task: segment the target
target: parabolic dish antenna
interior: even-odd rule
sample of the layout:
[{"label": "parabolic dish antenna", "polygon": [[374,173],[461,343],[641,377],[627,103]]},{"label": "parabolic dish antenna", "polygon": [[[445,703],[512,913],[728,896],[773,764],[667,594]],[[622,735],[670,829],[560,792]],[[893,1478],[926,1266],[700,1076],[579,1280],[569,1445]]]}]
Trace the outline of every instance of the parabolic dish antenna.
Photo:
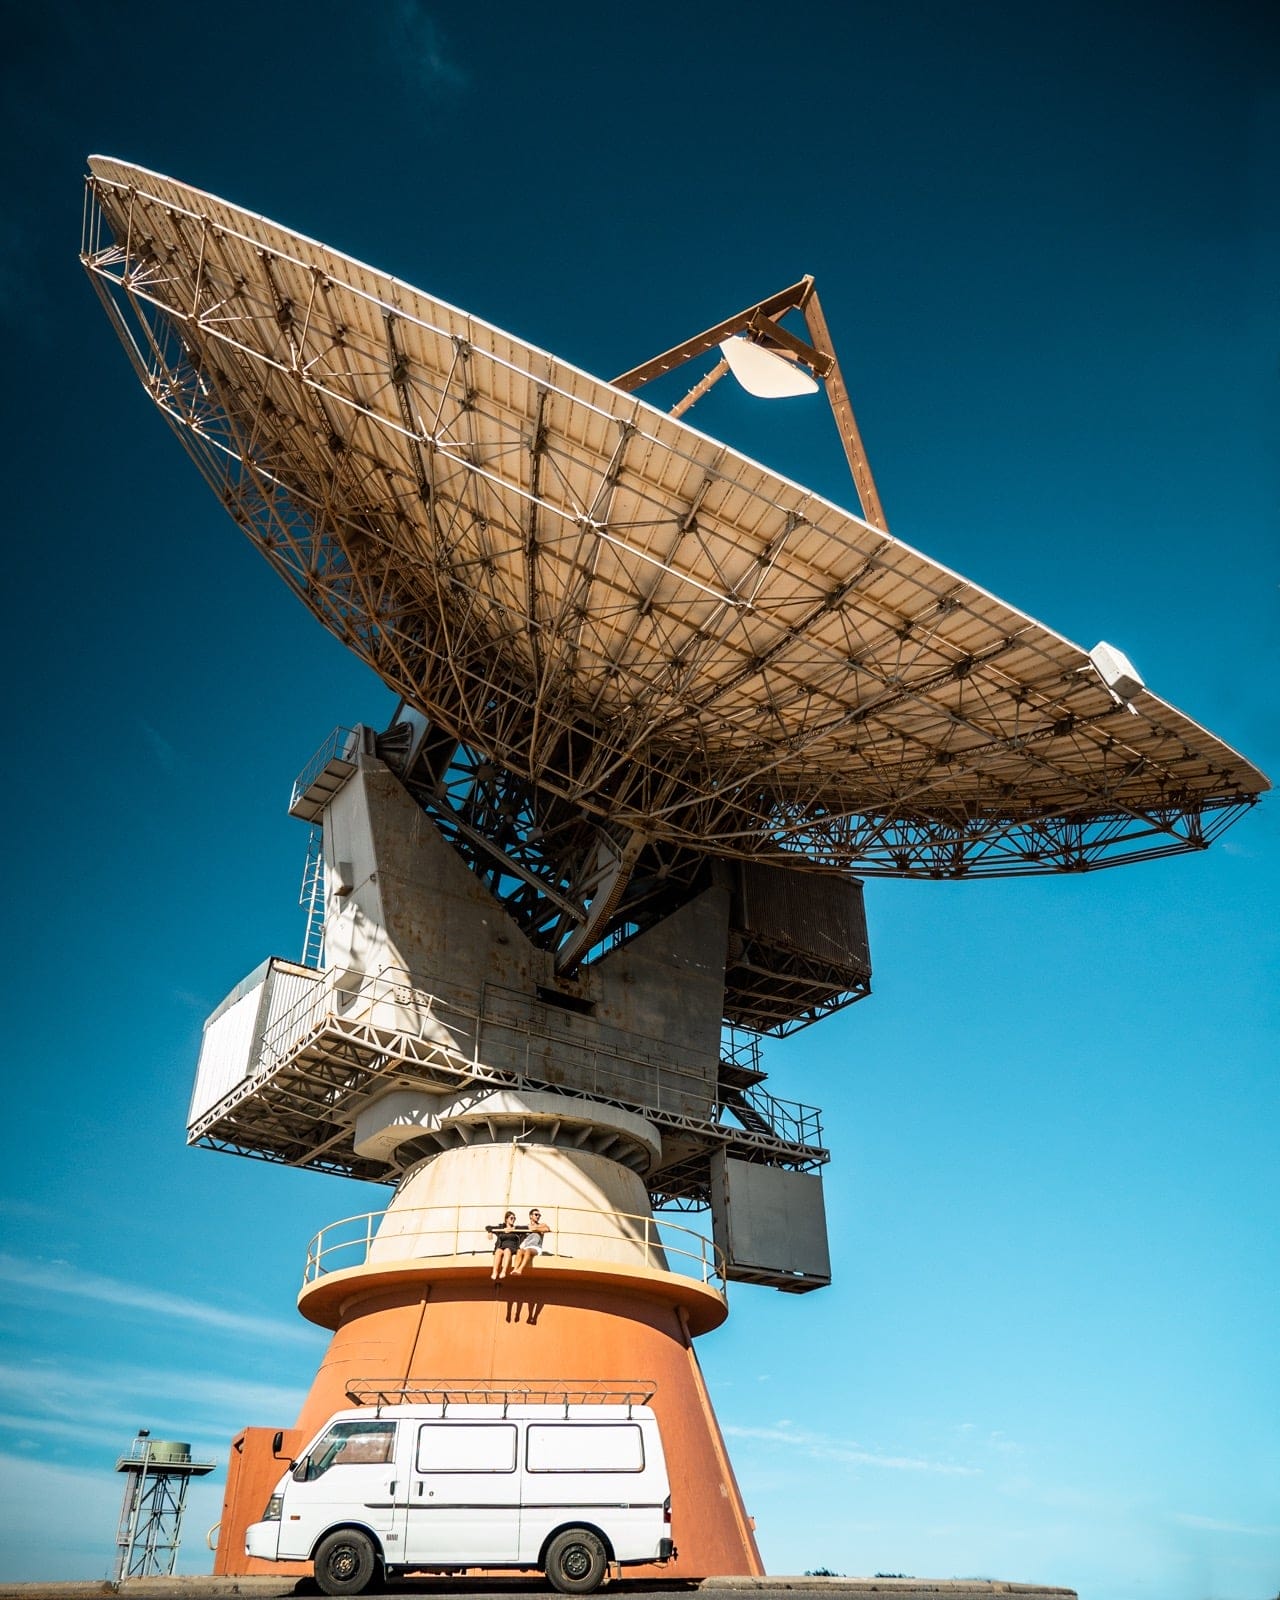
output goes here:
[{"label": "parabolic dish antenna", "polygon": [[[889,535],[873,510],[859,518],[625,392],[388,276],[223,201],[137,167],[93,157],[84,259],[144,384],[235,519],[306,605],[404,699],[400,755],[419,767],[459,839],[554,903],[590,837],[658,875],[719,855],[870,875],[945,877],[1075,871],[1202,847],[1269,786],[1259,770],[1142,686],[1124,703],[1089,653]],[[755,361],[751,343],[730,340],[730,362]],[[807,371],[760,351],[808,388]]]},{"label": "parabolic dish antenna", "polygon": [[[605,383],[364,265],[170,179],[94,157],[83,259],[146,387],[231,514],[307,607],[402,697],[390,729],[341,729],[297,782],[290,811],[316,825],[306,878],[322,936],[301,964],[268,959],[240,983],[207,1021],[187,1137],[240,1154],[398,1184],[387,1211],[336,1223],[313,1241],[299,1307],[334,1336],[294,1430],[245,1429],[219,1527],[218,1572],[290,1551],[261,1515],[261,1489],[347,1399],[555,1387],[558,1395],[617,1392],[620,1373],[644,1373],[664,1432],[676,1510],[652,1552],[681,1578],[763,1570],[691,1344],[724,1319],[727,1280],[804,1293],[832,1279],[820,1171],[828,1158],[818,1111],[768,1094],[755,1034],[790,1031],[870,992],[870,961],[858,874],[949,877],[1079,870],[1201,847],[1268,786],[1249,763],[1149,692],[1123,652],[1102,644],[1087,653],[889,535],[811,278]],[[726,371],[759,395],[827,391],[863,515],[853,515],[686,425],[680,416]],[[528,1206],[534,1243],[554,1242],[518,1290],[503,1279],[505,1213]],[[668,415],[634,395],[647,381],[704,356],[716,364]],[[364,1545],[368,1568],[440,1567],[441,1549]],[[712,1240],[654,1216],[651,1206],[712,1211]],[[492,1546],[444,1551],[448,1567],[509,1562]]]}]

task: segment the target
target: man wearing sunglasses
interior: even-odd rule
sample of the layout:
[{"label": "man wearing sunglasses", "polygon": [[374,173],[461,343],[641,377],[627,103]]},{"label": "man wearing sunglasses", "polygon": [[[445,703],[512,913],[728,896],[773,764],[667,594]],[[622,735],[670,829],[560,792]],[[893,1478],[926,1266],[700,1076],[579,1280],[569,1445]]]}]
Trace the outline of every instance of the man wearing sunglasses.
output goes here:
[{"label": "man wearing sunglasses", "polygon": [[520,1242],[511,1269],[512,1275],[520,1275],[525,1267],[531,1264],[535,1256],[542,1251],[544,1238],[551,1230],[541,1219],[541,1212],[536,1209],[530,1209],[528,1227]]}]

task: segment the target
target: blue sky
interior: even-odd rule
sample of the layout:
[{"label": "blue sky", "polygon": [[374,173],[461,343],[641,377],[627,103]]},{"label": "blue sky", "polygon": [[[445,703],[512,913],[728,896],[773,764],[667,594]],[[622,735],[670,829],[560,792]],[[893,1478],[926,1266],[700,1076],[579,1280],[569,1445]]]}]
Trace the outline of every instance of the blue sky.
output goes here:
[{"label": "blue sky", "polygon": [[[0,1577],[91,1577],[109,1569],[119,1481],[110,1470],[140,1425],[224,1460],[239,1425],[291,1423],[324,1343],[291,1309],[309,1236],[322,1224],[381,1204],[385,1191],[184,1148],[183,1125],[203,1016],[266,954],[298,954],[305,828],[284,815],[290,780],[334,723],[386,720],[392,699],[291,601],[220,511],[136,385],[76,261],[84,157],[97,150],[174,174],[364,258],[606,377],[810,271],[816,274],[893,531],[1087,647],[1103,637],[1125,650],[1154,689],[1276,776],[1276,186],[1280,129],[1276,26],[1250,4],[854,5],[789,26],[772,6],[439,8],[416,0],[201,8],[51,1],[11,23],[3,94],[6,206],[0,222],[10,711],[6,811],[8,1152],[0,1188],[0,1463],[6,1506]],[[1280,1586],[1277,1173],[1277,803],[1268,799],[1207,854],[1063,881],[868,886],[875,995],[767,1054],[775,1092],[825,1107],[835,1285],[801,1300],[747,1287],[701,1353],[769,1569],[974,1575],[1069,1584],[1091,1600],[1267,1600]],[[760,411],[721,384],[696,422],[847,505],[844,462],[819,401]],[[195,1487],[182,1569],[206,1570],[222,1470]]]}]

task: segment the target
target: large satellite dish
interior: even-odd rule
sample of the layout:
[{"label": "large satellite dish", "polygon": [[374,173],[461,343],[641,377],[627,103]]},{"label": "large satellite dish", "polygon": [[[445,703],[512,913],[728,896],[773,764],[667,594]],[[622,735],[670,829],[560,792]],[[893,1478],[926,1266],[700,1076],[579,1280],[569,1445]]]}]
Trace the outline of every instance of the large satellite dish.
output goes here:
[{"label": "large satellite dish", "polygon": [[[724,1321],[728,1280],[802,1294],[830,1282],[820,1113],[766,1092],[756,1033],[789,1031],[869,992],[871,970],[859,875],[962,876],[1075,871],[1202,847],[1268,785],[1250,764],[1148,691],[1120,650],[1084,651],[890,536],[811,278],[604,382],[329,249],[170,179],[94,157],[83,259],[145,386],[232,515],[306,606],[402,697],[390,728],[339,730],[296,784],[290,810],[316,825],[307,876],[324,937],[303,963],[264,961],[207,1021],[187,1135],[216,1149],[397,1184],[387,1211],[336,1223],[313,1242],[299,1307],[335,1335],[283,1453],[292,1455],[348,1399],[487,1393],[616,1393],[619,1372],[648,1374],[670,1461],[679,1578],[763,1569],[692,1350],[693,1336]],[[822,387],[832,405],[862,515],[851,514],[690,427],[681,416],[727,372],[752,393],[783,400]],[[245,1429],[219,1528],[218,1571],[240,1573],[285,1431]],[[536,1330],[487,1239],[492,1219],[536,1203],[557,1241],[526,1288],[554,1313]],[[705,357],[714,364],[668,415],[635,395],[650,380]],[[670,1210],[712,1211],[712,1239],[675,1226]],[[417,1551],[386,1545],[388,1567]]]},{"label": "large satellite dish", "polygon": [[[235,519],[306,605],[402,697],[407,712],[386,747],[466,847],[526,896],[525,925],[564,943],[584,900],[581,862],[608,860],[615,883],[686,876],[709,855],[859,874],[954,877],[1076,871],[1203,847],[1269,785],[1253,765],[1130,677],[1121,695],[1093,655],[891,536],[866,493],[860,518],[611,385],[375,270],[221,200],[137,167],[95,156],[84,259],[148,390]],[[660,359],[619,379],[629,388],[672,362]],[[698,343],[709,350],[744,327],[739,318]]]}]

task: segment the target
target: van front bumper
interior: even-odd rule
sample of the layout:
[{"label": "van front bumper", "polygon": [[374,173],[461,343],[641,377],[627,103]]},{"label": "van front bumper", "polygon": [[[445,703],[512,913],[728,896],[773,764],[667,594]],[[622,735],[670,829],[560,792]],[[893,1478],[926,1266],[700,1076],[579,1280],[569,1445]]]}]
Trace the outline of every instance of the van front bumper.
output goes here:
[{"label": "van front bumper", "polygon": [[281,1524],[279,1520],[253,1522],[246,1528],[245,1539],[245,1555],[275,1561],[278,1557],[279,1536]]}]

